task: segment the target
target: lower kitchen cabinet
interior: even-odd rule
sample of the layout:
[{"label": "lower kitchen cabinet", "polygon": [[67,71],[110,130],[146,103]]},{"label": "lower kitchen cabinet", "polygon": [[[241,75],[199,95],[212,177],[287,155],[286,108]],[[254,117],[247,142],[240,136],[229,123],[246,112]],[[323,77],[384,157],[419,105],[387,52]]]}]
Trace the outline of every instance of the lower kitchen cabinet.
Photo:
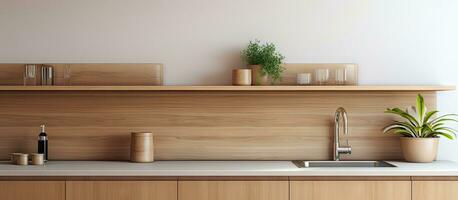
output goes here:
[{"label": "lower kitchen cabinet", "polygon": [[65,200],[65,181],[0,181],[0,199],[3,200]]},{"label": "lower kitchen cabinet", "polygon": [[291,181],[291,200],[411,200],[411,181]]},{"label": "lower kitchen cabinet", "polygon": [[412,185],[413,193],[413,200],[457,200],[458,198],[458,181],[413,181]]},{"label": "lower kitchen cabinet", "polygon": [[177,200],[177,181],[66,181],[66,200]]},{"label": "lower kitchen cabinet", "polygon": [[389,179],[379,180],[334,180],[330,179],[316,180],[305,180],[301,179],[289,181],[285,180],[209,180],[203,179],[177,180],[138,180],[132,181],[116,180],[111,181],[106,180],[92,181],[87,180],[75,181],[42,181],[38,180],[32,181],[0,181],[0,200],[7,200],[137,200],[458,200],[458,181],[454,179],[440,180],[428,179],[411,181],[407,180],[393,180]]},{"label": "lower kitchen cabinet", "polygon": [[179,200],[289,200],[289,185],[288,181],[179,181],[178,186],[179,190],[178,191]]}]

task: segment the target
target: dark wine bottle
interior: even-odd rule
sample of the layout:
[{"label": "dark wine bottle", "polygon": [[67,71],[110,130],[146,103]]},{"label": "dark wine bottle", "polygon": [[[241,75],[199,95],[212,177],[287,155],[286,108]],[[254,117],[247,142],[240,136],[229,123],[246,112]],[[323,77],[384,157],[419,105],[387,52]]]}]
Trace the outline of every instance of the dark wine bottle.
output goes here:
[{"label": "dark wine bottle", "polygon": [[45,125],[41,125],[41,131],[39,135],[38,142],[38,152],[39,154],[43,154],[45,162],[46,161],[48,160],[48,138],[45,129]]}]

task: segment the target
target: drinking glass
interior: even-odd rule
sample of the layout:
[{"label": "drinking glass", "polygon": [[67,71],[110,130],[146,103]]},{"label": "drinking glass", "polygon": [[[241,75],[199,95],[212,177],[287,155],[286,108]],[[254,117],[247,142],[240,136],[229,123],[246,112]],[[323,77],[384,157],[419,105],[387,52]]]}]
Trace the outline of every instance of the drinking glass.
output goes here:
[{"label": "drinking glass", "polygon": [[23,77],[23,82],[24,86],[33,86],[37,85],[37,67],[38,66],[29,64],[30,65],[25,65],[25,67]]},{"label": "drinking glass", "polygon": [[71,70],[71,66],[69,65],[64,65],[63,71],[64,85],[70,86],[71,84],[71,77],[72,75]]},{"label": "drinking glass", "polygon": [[316,69],[315,72],[315,83],[318,85],[326,85],[328,83],[329,79],[329,69]]},{"label": "drinking glass", "polygon": [[310,85],[312,82],[312,77],[311,73],[301,73],[297,74],[297,84],[300,85]]},{"label": "drinking glass", "polygon": [[338,85],[345,85],[347,81],[347,76],[346,69],[344,68],[338,68],[336,69],[335,70],[335,84]]}]

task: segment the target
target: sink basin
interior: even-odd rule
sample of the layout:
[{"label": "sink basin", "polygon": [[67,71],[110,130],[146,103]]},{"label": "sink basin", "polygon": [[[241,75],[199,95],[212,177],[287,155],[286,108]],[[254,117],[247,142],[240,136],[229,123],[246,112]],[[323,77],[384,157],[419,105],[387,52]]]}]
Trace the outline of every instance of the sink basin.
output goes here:
[{"label": "sink basin", "polygon": [[391,164],[384,161],[293,161],[293,162],[297,167],[302,168],[319,168],[326,167],[324,168],[331,167],[363,167],[367,168],[380,167],[395,167],[397,166]]}]

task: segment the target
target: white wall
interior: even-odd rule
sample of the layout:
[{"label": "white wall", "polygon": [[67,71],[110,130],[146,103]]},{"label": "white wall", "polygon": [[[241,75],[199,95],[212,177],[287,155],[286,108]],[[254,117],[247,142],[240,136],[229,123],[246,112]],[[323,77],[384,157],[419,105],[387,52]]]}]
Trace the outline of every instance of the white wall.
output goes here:
[{"label": "white wall", "polygon": [[[163,62],[166,66],[166,83],[170,85],[179,84],[230,84],[230,69],[239,66],[238,52],[250,40],[256,38],[276,43],[286,57],[286,62],[354,62],[360,64],[360,84],[458,84],[457,76],[458,72],[458,1],[452,0],[128,0],[0,0],[0,62]],[[439,107],[441,111],[458,113],[458,92],[446,92],[439,95]],[[440,158],[458,160],[458,142],[442,141]]]}]

